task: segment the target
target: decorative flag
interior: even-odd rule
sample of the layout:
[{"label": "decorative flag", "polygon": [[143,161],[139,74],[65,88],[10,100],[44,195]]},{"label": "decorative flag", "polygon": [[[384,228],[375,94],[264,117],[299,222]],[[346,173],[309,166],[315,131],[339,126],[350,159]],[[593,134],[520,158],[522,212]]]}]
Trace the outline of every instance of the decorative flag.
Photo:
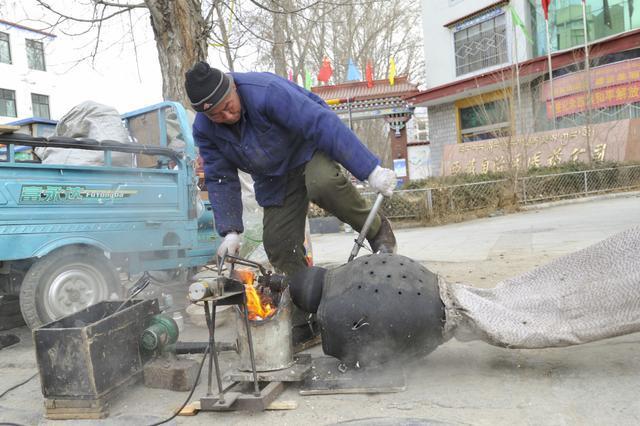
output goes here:
[{"label": "decorative flag", "polygon": [[549,5],[552,0],[541,0],[542,8],[544,13],[545,19],[546,20],[548,20],[548,13]]},{"label": "decorative flag", "polygon": [[288,69],[288,79],[289,81],[293,81],[293,73],[291,69]]},{"label": "decorative flag", "polygon": [[396,66],[395,61],[393,57],[390,58],[389,75],[389,82],[392,87],[393,87],[396,74]]},{"label": "decorative flag", "polygon": [[305,75],[304,88],[308,90],[310,90],[312,86],[312,78],[311,73],[307,70],[305,70]]},{"label": "decorative flag", "polygon": [[510,5],[506,6],[509,8],[511,14],[512,22],[522,30],[522,31],[529,43],[533,45],[534,43],[532,38],[523,22],[515,10],[516,9],[512,6]]},{"label": "decorative flag", "polygon": [[371,89],[374,85],[373,80],[373,71],[371,61],[367,61],[365,73],[366,75],[367,87]]},{"label": "decorative flag", "polygon": [[347,81],[358,81],[362,79],[360,71],[357,69],[352,60],[353,59],[349,59],[348,69],[347,74]]},{"label": "decorative flag", "polygon": [[328,82],[333,72],[329,59],[325,57],[323,60],[323,63],[321,68],[318,74],[317,79],[319,82],[329,83]]}]

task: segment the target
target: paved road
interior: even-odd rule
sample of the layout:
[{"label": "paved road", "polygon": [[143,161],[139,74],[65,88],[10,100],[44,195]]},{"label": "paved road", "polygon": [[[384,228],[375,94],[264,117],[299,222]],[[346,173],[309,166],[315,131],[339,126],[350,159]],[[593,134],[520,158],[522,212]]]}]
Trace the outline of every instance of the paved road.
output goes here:
[{"label": "paved road", "polygon": [[[514,424],[589,425],[613,424],[622,425],[640,424],[640,335],[636,334],[575,347],[541,350],[511,350],[496,348],[480,342],[464,343],[450,340],[416,365],[404,367],[408,390],[393,394],[315,396],[300,397],[296,386],[290,386],[279,399],[297,401],[297,410],[257,413],[202,413],[192,418],[178,418],[177,424],[195,425],[204,423],[277,425],[324,424],[367,418],[396,419],[396,423],[374,423],[372,419],[360,424],[398,424],[397,419],[416,419],[451,424],[510,425]],[[406,229],[397,232],[401,253],[424,263],[450,280],[490,286],[504,278],[515,275],[553,258],[580,249],[629,227],[640,225],[640,197],[596,200],[437,227]],[[113,405],[110,418],[104,424],[145,424],[151,415],[163,418],[184,400],[186,394],[147,389],[139,385],[127,390]],[[59,424],[42,420],[42,402],[38,380],[34,380],[0,399],[0,420],[29,424]],[[35,362],[28,332],[23,329],[17,331],[26,341],[19,346],[0,351],[0,392],[35,372]],[[314,237],[315,258],[318,263],[342,263],[347,258],[353,239],[352,234],[335,234]],[[203,339],[204,330],[191,327],[182,335],[188,338]],[[203,382],[196,391],[195,396],[204,395],[207,387]],[[234,357],[225,354],[225,365],[234,361]],[[320,349],[314,347],[313,354],[318,355]]]},{"label": "paved road", "polygon": [[[497,253],[507,253],[514,250],[533,256],[537,253],[566,254],[585,247],[632,226],[640,226],[640,195],[634,195],[629,197],[577,202],[550,208],[536,209],[508,215],[474,220],[468,222],[439,226],[396,230],[398,253],[422,262],[462,262],[487,260]],[[334,234],[313,235],[314,258],[318,264],[345,263],[356,235],[351,233]]]}]

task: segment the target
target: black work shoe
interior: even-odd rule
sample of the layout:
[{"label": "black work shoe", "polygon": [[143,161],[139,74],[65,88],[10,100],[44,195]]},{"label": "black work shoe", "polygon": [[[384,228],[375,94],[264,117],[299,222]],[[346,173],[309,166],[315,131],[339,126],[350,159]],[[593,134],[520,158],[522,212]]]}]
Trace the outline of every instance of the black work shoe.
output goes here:
[{"label": "black work shoe", "polygon": [[373,239],[368,239],[373,253],[396,253],[397,249],[397,246],[395,237],[389,221],[384,215],[380,214],[381,224],[379,231]]}]

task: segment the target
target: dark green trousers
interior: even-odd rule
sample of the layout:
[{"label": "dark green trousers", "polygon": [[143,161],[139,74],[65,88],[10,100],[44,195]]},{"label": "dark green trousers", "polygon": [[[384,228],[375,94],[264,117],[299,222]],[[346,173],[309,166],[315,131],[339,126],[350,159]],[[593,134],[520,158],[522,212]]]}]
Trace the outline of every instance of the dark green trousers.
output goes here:
[{"label": "dark green trousers", "polygon": [[[364,224],[370,210],[370,207],[357,190],[344,175],[338,165],[322,152],[317,151],[308,163],[288,173],[286,197],[282,206],[264,208],[263,231],[263,243],[269,260],[277,271],[289,275],[306,266],[304,242],[305,234],[305,224],[310,200],[359,232]],[[373,238],[377,233],[381,223],[378,215],[368,232],[367,238]],[[344,252],[345,262],[350,252]]]}]

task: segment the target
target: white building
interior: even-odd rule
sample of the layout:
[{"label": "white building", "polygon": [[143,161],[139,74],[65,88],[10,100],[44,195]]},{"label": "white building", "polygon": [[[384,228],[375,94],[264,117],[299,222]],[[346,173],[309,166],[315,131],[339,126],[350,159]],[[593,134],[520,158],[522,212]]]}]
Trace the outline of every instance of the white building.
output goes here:
[{"label": "white building", "polygon": [[[549,134],[560,129],[640,117],[640,95],[637,85],[640,62],[640,10],[627,0],[586,0],[586,17],[590,55],[592,100],[590,113],[586,112],[586,73],[584,69],[584,30],[581,0],[555,0],[550,2],[549,20],[555,96],[555,112],[552,108],[547,61],[547,45],[544,14],[539,0],[515,0],[507,1],[485,0],[422,0],[422,7],[427,89],[411,100],[415,105],[428,107],[431,160],[434,175],[460,172],[477,173],[504,169],[504,158],[491,151],[491,145],[481,146],[481,141],[504,137],[520,137],[547,132],[544,137],[554,139],[564,134]],[[530,155],[540,152],[537,158],[521,158],[518,167],[531,163],[538,167],[555,163],[559,155],[549,158],[544,150],[530,149]],[[571,151],[562,154],[562,160],[585,161],[587,154],[580,150],[580,159]],[[524,24],[525,30],[516,25],[510,7]],[[519,90],[515,80],[515,64],[518,64]],[[453,149],[452,145],[467,143],[472,145]]]},{"label": "white building", "polygon": [[49,119],[56,115],[55,105],[56,99],[52,99],[52,95],[55,91],[55,76],[46,69],[48,60],[47,53],[49,44],[55,40],[55,35],[34,29],[15,23],[0,19],[0,123],[5,123],[31,117],[37,117]]}]

